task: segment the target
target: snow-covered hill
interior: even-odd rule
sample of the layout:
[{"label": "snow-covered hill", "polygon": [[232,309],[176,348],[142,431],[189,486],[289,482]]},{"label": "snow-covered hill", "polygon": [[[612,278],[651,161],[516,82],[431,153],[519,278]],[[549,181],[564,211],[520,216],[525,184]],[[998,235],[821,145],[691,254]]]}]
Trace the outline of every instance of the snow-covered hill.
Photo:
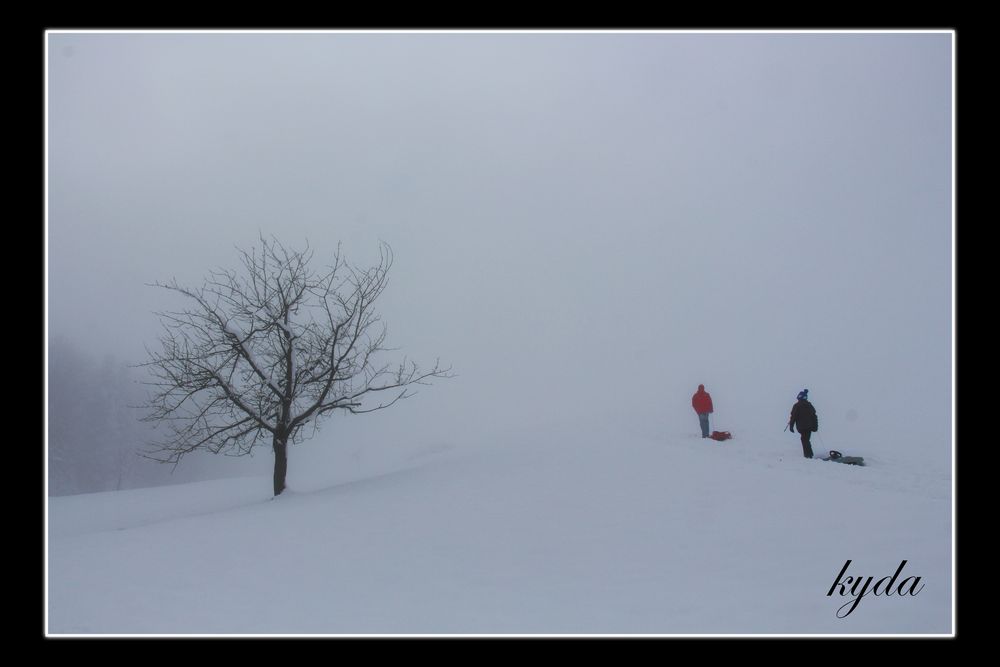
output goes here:
[{"label": "snow-covered hill", "polygon": [[[497,436],[494,441],[417,449],[388,444],[376,455],[343,453],[324,462],[291,452],[289,492],[272,500],[268,477],[233,479],[129,491],[52,498],[49,502],[48,615],[49,633],[348,634],[617,634],[900,633],[947,634],[952,632],[952,523],[950,470],[924,468],[921,460],[885,459],[860,450],[869,465],[863,468],[801,458],[797,436],[742,436],[723,444],[686,434],[673,436],[596,428],[581,436],[578,429],[552,427]],[[888,577],[906,560],[901,577],[921,577],[917,595],[866,595],[845,619],[836,612],[851,597],[826,596],[847,560],[853,561],[847,575]]]}]

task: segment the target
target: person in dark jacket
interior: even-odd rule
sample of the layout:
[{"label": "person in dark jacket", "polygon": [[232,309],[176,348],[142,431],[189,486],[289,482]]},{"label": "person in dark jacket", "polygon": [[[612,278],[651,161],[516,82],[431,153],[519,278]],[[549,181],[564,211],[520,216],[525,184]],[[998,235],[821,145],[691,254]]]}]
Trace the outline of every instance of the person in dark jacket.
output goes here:
[{"label": "person in dark jacket", "polygon": [[815,408],[808,400],[808,389],[804,389],[797,395],[797,402],[793,405],[790,416],[789,427],[793,434],[798,427],[803,450],[805,458],[813,458],[813,453],[810,441],[811,433],[818,430],[818,418]]},{"label": "person in dark jacket", "polygon": [[714,411],[711,396],[704,389],[704,385],[699,385],[698,390],[692,397],[692,405],[698,416],[702,432],[702,438],[709,438],[709,414]]}]

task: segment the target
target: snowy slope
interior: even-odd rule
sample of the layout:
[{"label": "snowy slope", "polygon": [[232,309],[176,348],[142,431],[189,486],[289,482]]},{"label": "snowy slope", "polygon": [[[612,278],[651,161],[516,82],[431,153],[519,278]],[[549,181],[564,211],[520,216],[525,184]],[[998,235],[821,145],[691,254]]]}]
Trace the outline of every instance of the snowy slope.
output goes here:
[{"label": "snowy slope", "polygon": [[[918,462],[867,456],[864,468],[801,458],[797,436],[740,436],[724,444],[685,434],[675,436],[594,429],[582,437],[577,429],[552,427],[505,434],[490,442],[396,452],[370,461],[343,455],[330,470],[305,469],[307,456],[292,452],[288,493],[271,500],[269,478],[260,477],[49,499],[48,613],[49,633],[545,634],[952,633],[951,477],[948,470],[921,468]],[[866,596],[848,618],[836,618],[836,609],[850,599],[825,595],[847,559],[853,560],[852,573],[883,578],[907,560],[904,576],[920,576],[923,589],[915,596]]]}]

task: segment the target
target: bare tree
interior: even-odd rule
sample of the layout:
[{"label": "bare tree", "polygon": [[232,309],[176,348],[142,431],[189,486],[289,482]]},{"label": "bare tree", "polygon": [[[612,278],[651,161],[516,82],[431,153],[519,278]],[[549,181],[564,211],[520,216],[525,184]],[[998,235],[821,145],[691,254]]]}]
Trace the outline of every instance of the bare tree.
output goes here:
[{"label": "bare tree", "polygon": [[331,265],[318,272],[309,268],[314,252],[287,250],[278,240],[261,238],[258,247],[249,252],[239,249],[242,271],[212,271],[201,288],[185,288],[173,282],[152,285],[182,294],[191,306],[178,312],[156,312],[164,328],[158,352],[147,349],[152,391],[144,420],[165,423],[169,435],[146,453],[149,458],[176,465],[184,455],[199,450],[236,455],[248,454],[258,445],[270,439],[274,455],[274,495],[285,489],[288,444],[300,442],[308,425],[314,435],[320,419],[340,409],[355,414],[384,409],[411,395],[413,386],[452,375],[438,363],[427,371],[405,358],[397,364],[382,363],[379,358],[385,350],[386,330],[373,306],[385,288],[393,257],[390,247],[382,243],[378,265],[365,269],[345,263],[338,248]]}]

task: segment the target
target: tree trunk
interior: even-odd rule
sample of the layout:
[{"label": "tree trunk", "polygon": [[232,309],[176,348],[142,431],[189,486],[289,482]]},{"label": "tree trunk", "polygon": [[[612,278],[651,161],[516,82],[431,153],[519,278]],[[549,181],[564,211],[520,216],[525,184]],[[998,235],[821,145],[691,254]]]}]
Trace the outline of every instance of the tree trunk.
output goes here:
[{"label": "tree trunk", "polygon": [[274,494],[276,496],[280,495],[285,488],[285,481],[287,469],[287,440],[279,440],[276,435],[273,442],[273,447],[275,458],[273,482]]}]

